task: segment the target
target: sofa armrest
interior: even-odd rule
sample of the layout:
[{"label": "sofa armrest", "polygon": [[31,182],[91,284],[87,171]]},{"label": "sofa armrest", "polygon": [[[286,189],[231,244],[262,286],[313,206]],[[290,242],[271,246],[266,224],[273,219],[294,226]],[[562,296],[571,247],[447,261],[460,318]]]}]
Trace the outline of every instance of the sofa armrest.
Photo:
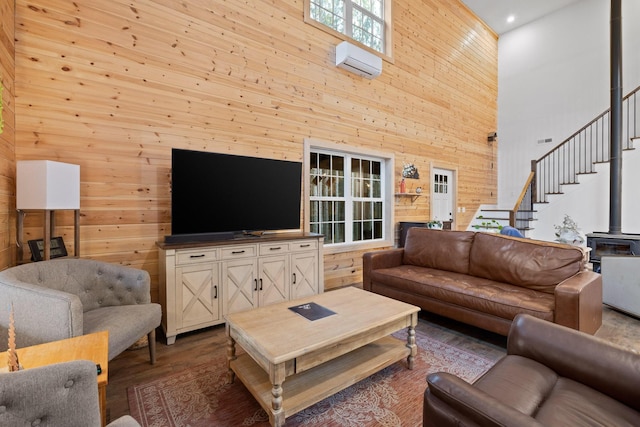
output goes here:
[{"label": "sofa armrest", "polygon": [[0,324],[0,350],[6,349],[7,339],[6,339],[11,307],[13,304],[16,333],[16,341],[17,347],[24,347],[83,335],[83,309],[80,299],[76,295],[23,282],[11,277],[5,272],[0,273]]},{"label": "sofa armrest", "polygon": [[508,337],[507,352],[534,360],[555,371],[559,375],[580,382],[613,398],[636,410],[640,410],[640,355],[584,333],[527,315],[519,314],[513,321]]},{"label": "sofa armrest", "polygon": [[[427,378],[428,387],[425,393],[425,409],[427,405],[431,395],[444,403],[456,413],[480,426],[489,427],[493,426],[534,427],[543,427],[535,419],[515,409],[510,407],[461,379],[451,374],[440,372],[429,374]],[[424,419],[424,425],[428,425],[428,420]]]},{"label": "sofa armrest", "polygon": [[588,270],[584,270],[562,282],[555,289],[555,323],[575,329],[586,333],[593,334],[599,329],[602,324],[602,280],[601,275]]},{"label": "sofa armrest", "polygon": [[389,268],[398,266],[402,264],[404,249],[400,248],[390,249],[373,252],[368,252],[363,255],[363,289],[371,291],[371,271],[378,269]]}]

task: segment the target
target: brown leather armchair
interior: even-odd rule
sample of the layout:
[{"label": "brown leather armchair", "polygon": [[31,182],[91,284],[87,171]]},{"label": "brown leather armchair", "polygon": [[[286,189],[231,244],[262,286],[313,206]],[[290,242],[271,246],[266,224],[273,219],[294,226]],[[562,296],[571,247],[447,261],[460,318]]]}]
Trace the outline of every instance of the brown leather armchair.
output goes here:
[{"label": "brown leather armchair", "polygon": [[434,373],[427,377],[428,387],[424,395],[423,426],[640,426],[640,355],[581,332],[521,313],[515,319],[508,334],[507,355],[472,385],[450,374]]}]

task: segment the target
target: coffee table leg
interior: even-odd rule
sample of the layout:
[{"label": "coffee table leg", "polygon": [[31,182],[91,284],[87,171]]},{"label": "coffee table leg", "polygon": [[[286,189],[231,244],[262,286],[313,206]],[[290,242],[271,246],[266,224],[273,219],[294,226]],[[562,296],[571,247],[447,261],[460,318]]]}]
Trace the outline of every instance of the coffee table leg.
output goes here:
[{"label": "coffee table leg", "polygon": [[286,376],[283,363],[278,365],[272,365],[271,370],[272,374],[270,375],[272,384],[272,401],[271,418],[273,427],[282,427],[285,423],[285,414],[282,407],[283,403],[283,390],[282,385]]},{"label": "coffee table leg", "polygon": [[412,325],[407,328],[407,346],[410,350],[410,354],[407,358],[408,369],[412,370],[414,366],[414,359],[417,352],[417,346],[415,342],[415,327]]},{"label": "coffee table leg", "polygon": [[229,384],[233,383],[235,378],[235,374],[231,367],[231,362],[236,359],[235,340],[231,337],[229,325],[226,325],[227,343],[227,364],[228,368],[227,377],[227,381]]}]

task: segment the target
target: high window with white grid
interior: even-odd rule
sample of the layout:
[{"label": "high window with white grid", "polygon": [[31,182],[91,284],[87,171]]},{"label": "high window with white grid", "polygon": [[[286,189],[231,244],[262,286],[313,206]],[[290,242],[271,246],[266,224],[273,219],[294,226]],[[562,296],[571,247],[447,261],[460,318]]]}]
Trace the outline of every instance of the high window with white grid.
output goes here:
[{"label": "high window with white grid", "polygon": [[306,5],[305,10],[308,14],[308,18],[351,38],[360,43],[383,54],[389,54],[387,47],[389,41],[385,39],[389,31],[384,31],[390,20],[390,0],[305,0]]}]

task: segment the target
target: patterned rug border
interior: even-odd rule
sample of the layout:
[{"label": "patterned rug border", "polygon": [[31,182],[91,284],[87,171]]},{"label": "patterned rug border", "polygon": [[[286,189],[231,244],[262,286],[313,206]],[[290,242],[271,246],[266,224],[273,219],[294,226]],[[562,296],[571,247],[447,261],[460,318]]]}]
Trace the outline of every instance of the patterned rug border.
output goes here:
[{"label": "patterned rug border", "polygon": [[[419,348],[414,370],[408,370],[405,362],[397,363],[322,401],[286,419],[286,427],[311,426],[354,427],[369,426],[399,427],[403,426],[416,427],[422,424],[422,396],[426,387],[426,374],[443,370],[457,375],[472,383],[496,362],[430,336],[418,329],[416,333],[416,342]],[[226,348],[216,349],[217,354],[212,360],[153,381],[129,387],[127,391],[131,415],[144,427],[252,426],[265,427],[269,425],[267,415],[239,380],[227,385]],[[393,334],[397,339],[406,340],[406,330]]]}]

